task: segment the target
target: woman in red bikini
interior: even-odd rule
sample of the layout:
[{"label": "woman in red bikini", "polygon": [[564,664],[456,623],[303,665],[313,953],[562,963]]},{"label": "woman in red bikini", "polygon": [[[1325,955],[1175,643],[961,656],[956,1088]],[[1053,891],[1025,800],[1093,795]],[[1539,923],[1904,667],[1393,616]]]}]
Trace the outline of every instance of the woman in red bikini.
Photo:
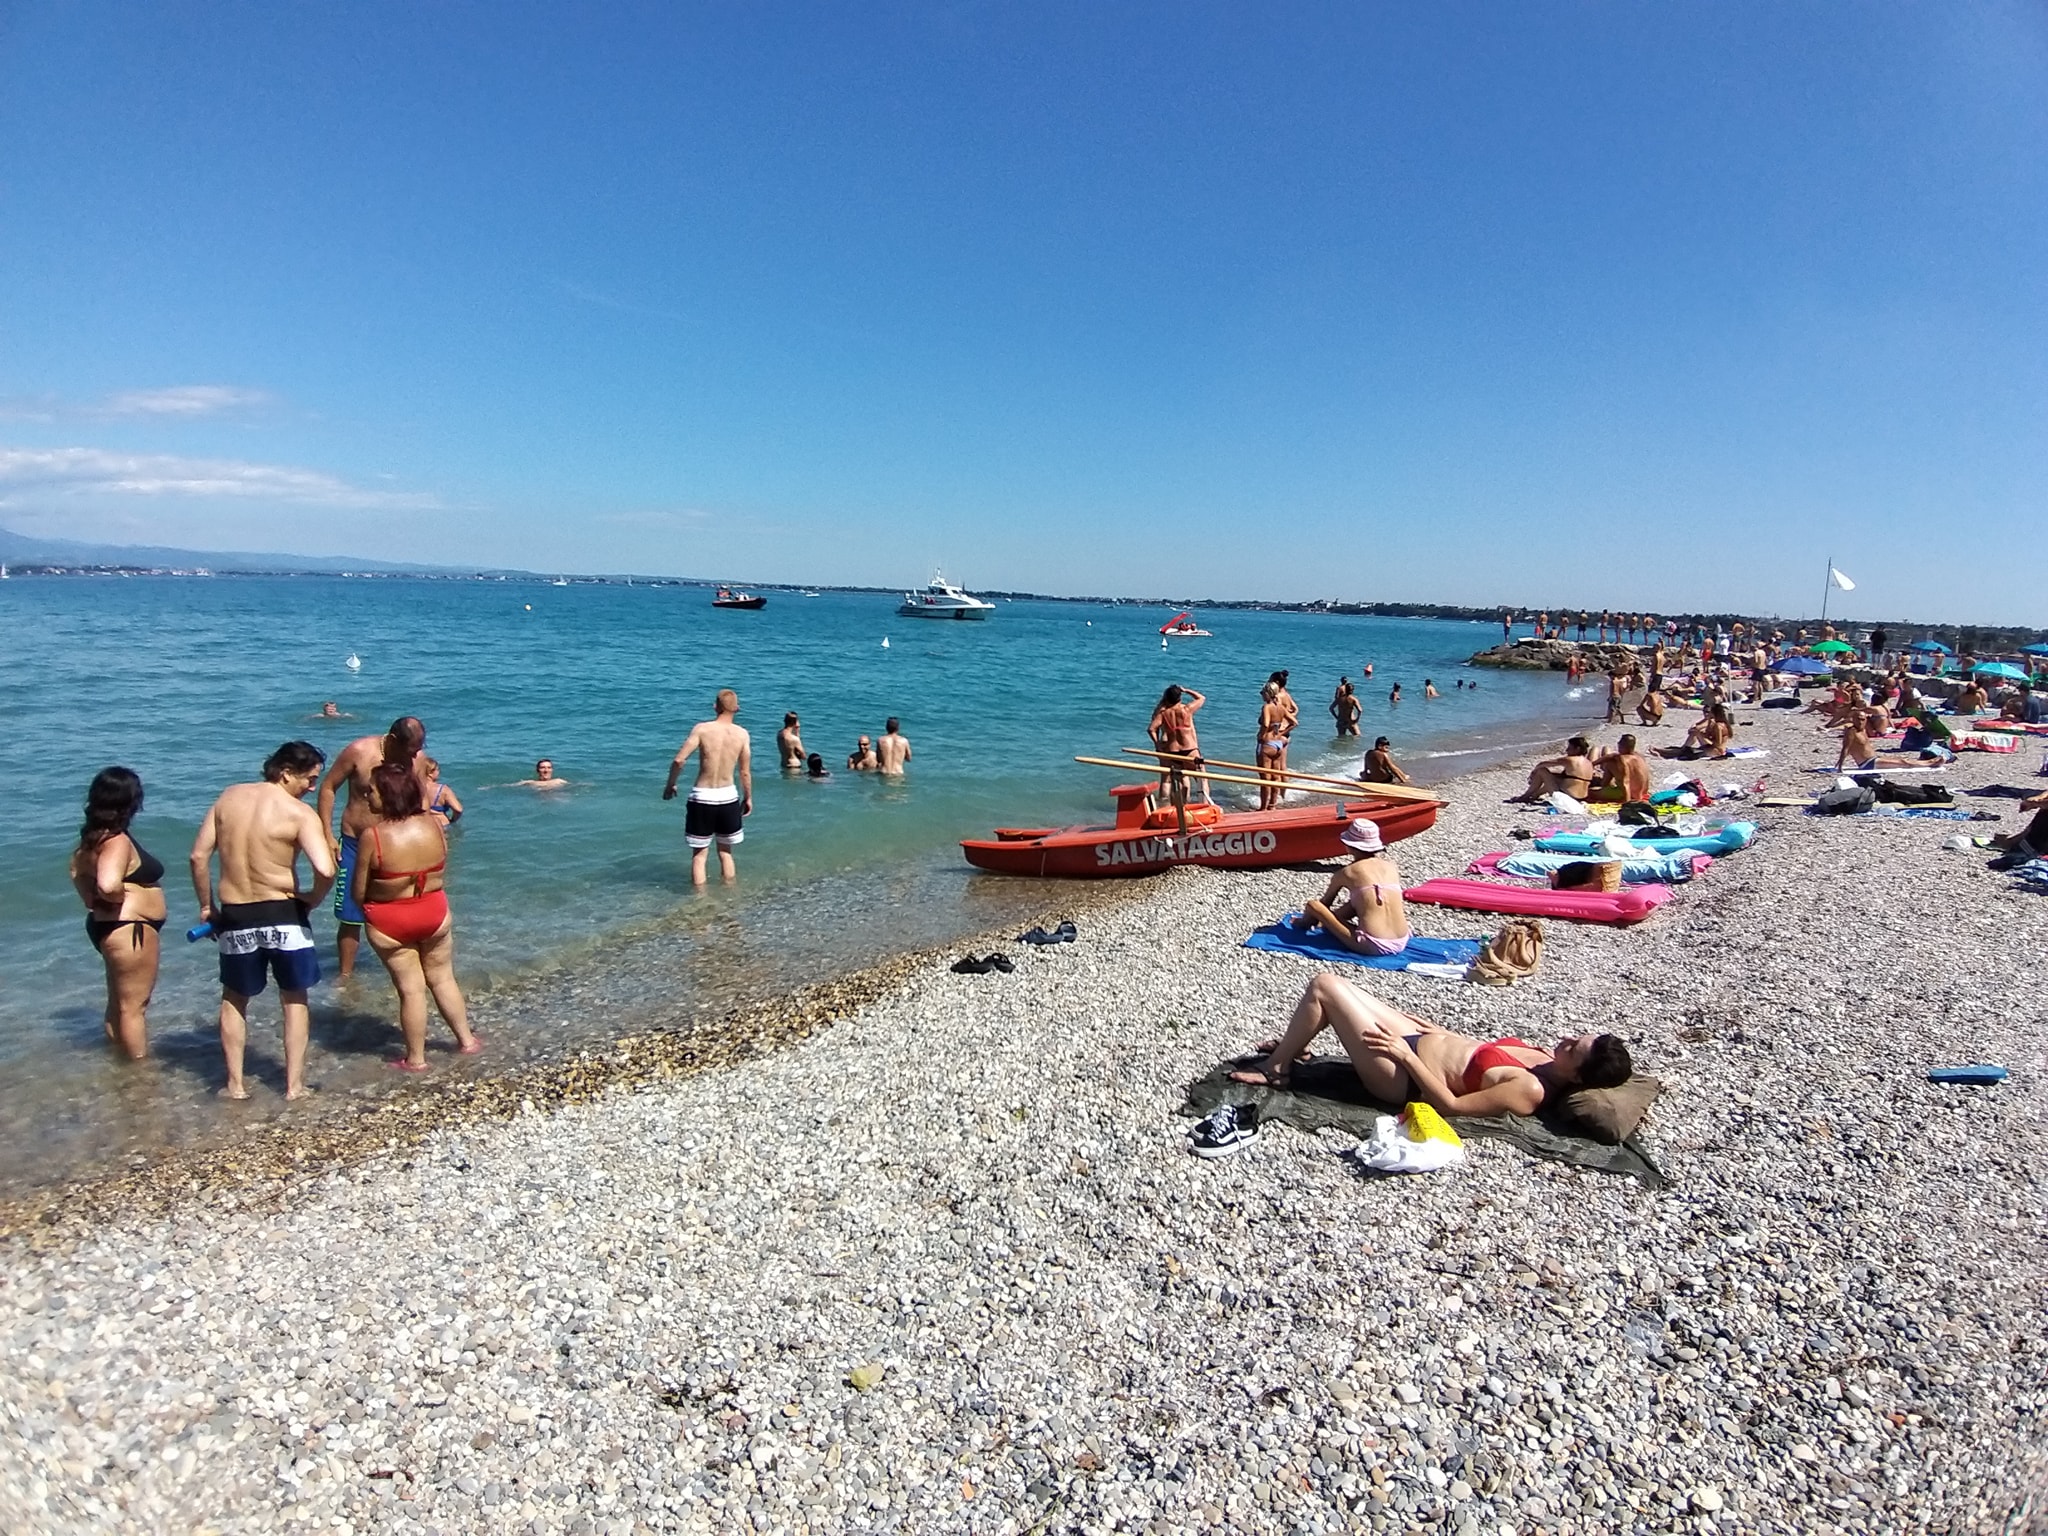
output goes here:
[{"label": "woman in red bikini", "polygon": [[1451,1032],[1395,1008],[1330,972],[1311,981],[1283,1038],[1257,1047],[1267,1055],[1260,1067],[1232,1073],[1233,1080],[1255,1085],[1286,1086],[1292,1068],[1327,1026],[1338,1034],[1366,1091],[1384,1103],[1403,1103],[1421,1097],[1442,1113],[1474,1116],[1537,1113],[1552,1090],[1617,1086],[1630,1077],[1633,1068],[1625,1044],[1613,1035],[1565,1037],[1550,1051],[1510,1036],[1485,1043]]},{"label": "woman in red bikini", "polygon": [[383,763],[370,774],[378,820],[363,831],[354,876],[354,898],[364,911],[368,941],[386,967],[400,995],[400,1024],[406,1054],[389,1065],[398,1070],[426,1071],[427,994],[455,1034],[462,1054],[480,1052],[483,1043],[469,1028],[465,1000],[453,972],[452,919],[443,887],[448,845],[439,819],[425,810],[419,778],[404,765]]}]

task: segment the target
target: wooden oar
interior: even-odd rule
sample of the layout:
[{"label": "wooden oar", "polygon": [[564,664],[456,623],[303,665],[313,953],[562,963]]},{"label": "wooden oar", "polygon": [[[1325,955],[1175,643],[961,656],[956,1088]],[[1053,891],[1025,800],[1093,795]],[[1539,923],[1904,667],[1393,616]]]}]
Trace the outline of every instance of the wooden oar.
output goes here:
[{"label": "wooden oar", "polygon": [[[1381,794],[1388,798],[1426,800],[1435,803],[1446,803],[1435,791],[1415,786],[1378,783],[1306,773],[1290,769],[1268,769],[1255,765],[1205,758],[1204,761],[1220,767],[1272,774],[1283,780],[1299,781],[1296,787],[1306,788],[1313,783],[1337,785],[1353,793]],[[1172,755],[1144,749],[1119,748],[1119,752],[1168,760]]]},{"label": "wooden oar", "polygon": [[[1164,768],[1150,764],[1077,755],[1073,761],[1086,764],[1121,768],[1148,775],[1177,772],[1187,778],[1271,788],[1271,780],[1224,774],[1219,774],[1191,768]],[[1352,791],[1306,786],[1294,786],[1308,792],[1324,794],[1337,798],[1380,798],[1380,792],[1390,786],[1365,784]],[[1428,799],[1431,803],[1445,803],[1422,791],[1410,790],[1406,795],[1388,798]],[[1399,790],[1405,786],[1391,786]]]}]

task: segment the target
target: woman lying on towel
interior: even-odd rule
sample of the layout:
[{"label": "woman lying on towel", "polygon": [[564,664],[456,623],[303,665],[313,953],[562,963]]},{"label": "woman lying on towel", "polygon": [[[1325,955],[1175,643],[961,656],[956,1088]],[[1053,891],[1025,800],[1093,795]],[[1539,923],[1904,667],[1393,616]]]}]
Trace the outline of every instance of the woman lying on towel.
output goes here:
[{"label": "woman lying on towel", "polygon": [[1320,900],[1306,901],[1303,915],[1290,924],[1299,931],[1325,930],[1342,946],[1361,955],[1394,955],[1406,950],[1411,934],[1405,911],[1398,867],[1385,854],[1381,832],[1370,819],[1357,818],[1339,834],[1339,840],[1359,855],[1331,878]]},{"label": "woman lying on towel", "polygon": [[1632,1075],[1632,1062],[1623,1041],[1610,1034],[1565,1037],[1549,1050],[1510,1036],[1482,1043],[1402,1012],[1333,973],[1325,972],[1311,980],[1282,1039],[1256,1047],[1267,1055],[1260,1067],[1231,1073],[1234,1081],[1263,1086],[1286,1087],[1294,1063],[1305,1056],[1326,1027],[1335,1030],[1367,1092],[1390,1105],[1422,1098],[1442,1113],[1480,1116],[1504,1113],[1534,1115],[1552,1091],[1619,1086]]}]

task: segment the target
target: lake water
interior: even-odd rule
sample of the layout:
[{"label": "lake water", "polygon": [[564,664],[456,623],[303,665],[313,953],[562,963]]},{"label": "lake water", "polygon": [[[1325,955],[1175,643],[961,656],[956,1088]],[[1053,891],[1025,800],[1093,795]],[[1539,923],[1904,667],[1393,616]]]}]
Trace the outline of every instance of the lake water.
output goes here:
[{"label": "lake water", "polygon": [[[999,824],[1101,820],[1116,773],[1071,761],[1137,744],[1163,684],[1181,680],[1210,697],[1197,723],[1210,756],[1249,760],[1259,687],[1273,667],[1288,667],[1304,713],[1293,766],[1356,770],[1360,747],[1331,736],[1325,707],[1340,673],[1362,681],[1365,739],[1384,731],[1411,772],[1438,779],[1488,755],[1554,741],[1600,708],[1557,676],[1468,669],[1464,659],[1497,639],[1492,625],[1220,610],[1200,614],[1214,638],[1159,643],[1166,608],[1012,601],[984,624],[902,619],[884,594],[774,592],[762,612],[713,611],[702,587],[392,578],[15,578],[0,588],[0,783],[0,1188],[96,1167],[279,1112],[275,992],[252,1009],[252,1106],[219,1108],[215,950],[181,939],[196,914],[184,863],[198,821],[223,784],[251,777],[278,742],[301,735],[330,752],[411,712],[469,812],[453,835],[449,884],[462,975],[492,1047],[478,1063],[433,1055],[440,1071],[478,1071],[762,998],[876,959],[1002,924],[1046,903],[1045,886],[970,872],[955,844]],[[103,976],[64,873],[90,776],[116,762],[140,772],[149,798],[134,831],[168,865],[169,943],[150,1016],[153,1061],[135,1069],[109,1060],[102,1043]],[[683,802],[658,798],[671,755],[723,686],[737,688],[755,743],[756,789],[735,887],[692,891],[682,839]],[[353,983],[317,988],[311,1078],[328,1114],[365,1094],[408,1091],[380,1062],[395,1050],[393,995],[368,949]],[[910,775],[896,782],[842,771],[855,737],[895,714],[916,749]],[[801,713],[805,742],[839,772],[821,783],[781,775],[772,742],[786,709]],[[545,754],[571,787],[548,795],[509,786]],[[311,718],[330,697],[357,722]],[[317,923],[330,975],[332,920]],[[1422,700],[1425,676],[1446,696]]]}]

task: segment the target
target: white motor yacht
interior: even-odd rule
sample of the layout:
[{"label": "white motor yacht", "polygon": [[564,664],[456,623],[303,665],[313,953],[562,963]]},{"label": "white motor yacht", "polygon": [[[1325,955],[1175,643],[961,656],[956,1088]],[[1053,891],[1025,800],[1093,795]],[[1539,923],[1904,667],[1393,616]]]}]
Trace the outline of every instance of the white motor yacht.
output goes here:
[{"label": "white motor yacht", "polygon": [[942,573],[935,572],[931,583],[923,591],[906,593],[904,601],[897,611],[901,616],[933,619],[984,620],[995,611],[995,605],[968,594],[958,586],[945,580]]}]

